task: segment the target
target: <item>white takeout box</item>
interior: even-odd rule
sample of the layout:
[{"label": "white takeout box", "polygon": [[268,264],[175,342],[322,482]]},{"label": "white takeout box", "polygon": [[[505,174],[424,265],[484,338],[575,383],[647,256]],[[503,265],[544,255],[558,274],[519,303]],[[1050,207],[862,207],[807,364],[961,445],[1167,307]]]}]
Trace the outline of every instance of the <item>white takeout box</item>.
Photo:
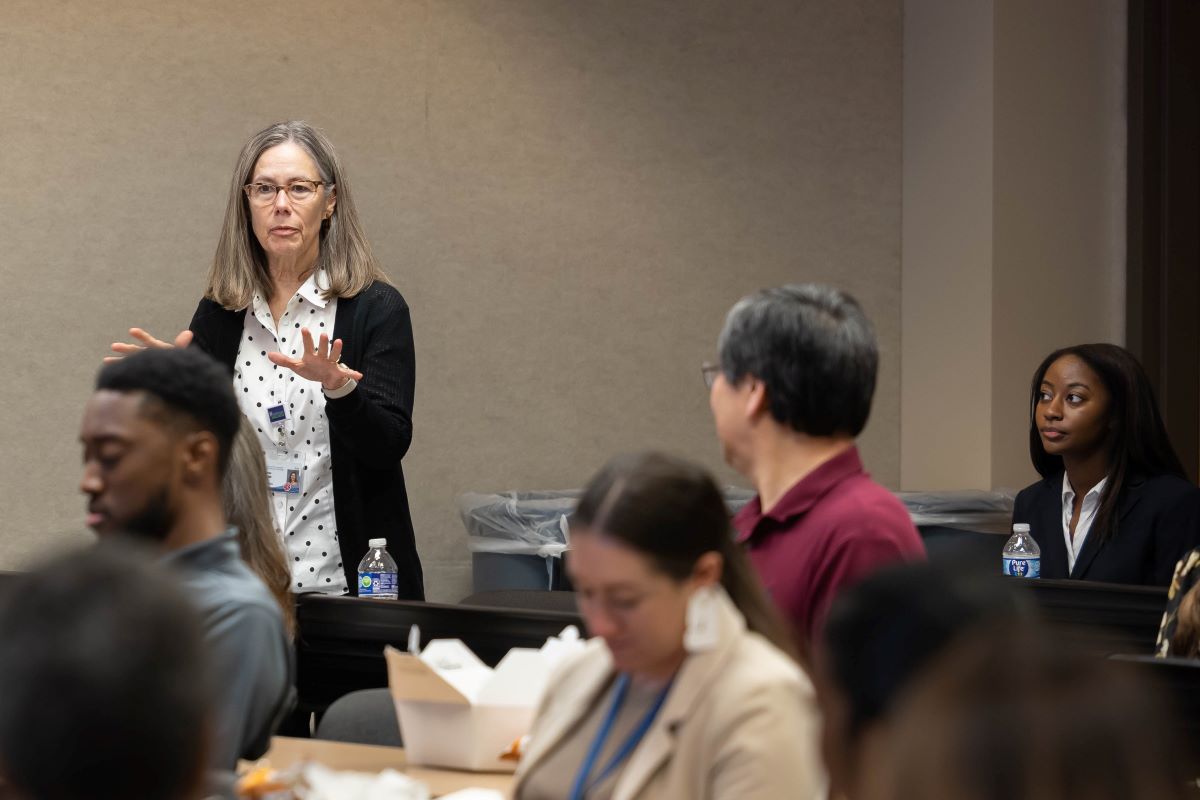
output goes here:
[{"label": "white takeout box", "polygon": [[552,669],[566,652],[583,647],[575,631],[573,640],[552,639],[540,650],[513,647],[493,670],[480,661],[461,640],[434,640],[417,656],[389,647],[385,648],[389,677],[389,686],[396,708],[408,764],[482,771],[514,772],[517,763],[499,757],[528,731]]}]

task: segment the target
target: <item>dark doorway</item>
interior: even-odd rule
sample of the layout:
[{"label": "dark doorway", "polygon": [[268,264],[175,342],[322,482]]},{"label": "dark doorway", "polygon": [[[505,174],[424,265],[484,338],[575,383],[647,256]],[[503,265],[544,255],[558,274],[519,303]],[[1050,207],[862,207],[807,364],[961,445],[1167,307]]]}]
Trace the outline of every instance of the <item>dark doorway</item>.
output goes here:
[{"label": "dark doorway", "polygon": [[1144,364],[1156,389],[1170,437],[1193,482],[1200,472],[1200,3],[1195,0],[1129,0],[1128,99],[1127,344]]}]

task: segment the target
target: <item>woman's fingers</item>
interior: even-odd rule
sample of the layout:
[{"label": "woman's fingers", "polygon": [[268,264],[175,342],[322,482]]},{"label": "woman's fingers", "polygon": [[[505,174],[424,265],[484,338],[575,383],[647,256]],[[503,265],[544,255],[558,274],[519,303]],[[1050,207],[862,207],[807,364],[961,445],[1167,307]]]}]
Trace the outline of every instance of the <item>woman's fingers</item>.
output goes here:
[{"label": "woman's fingers", "polygon": [[327,360],[336,363],[340,358],[341,348],[340,339],[335,342],[336,349],[331,344],[329,334],[321,333],[318,340],[314,340],[312,333],[308,328],[302,328],[301,332],[306,361],[310,355],[319,360]]},{"label": "woman's fingers", "polygon": [[298,359],[294,359],[281,353],[273,351],[269,351],[267,355],[268,359],[274,364],[288,368],[296,371],[304,366],[304,362]]},{"label": "woman's fingers", "polygon": [[324,383],[334,375],[338,374],[358,380],[362,380],[364,374],[339,363],[343,347],[342,340],[338,339],[331,343],[327,334],[321,334],[318,342],[314,343],[311,332],[306,328],[301,328],[303,353],[301,358],[293,358],[274,351],[268,352],[267,357],[272,363],[292,370],[302,377]]},{"label": "woman's fingers", "polygon": [[[143,329],[134,327],[129,329],[129,335],[139,343],[123,342],[115,342],[110,345],[110,349],[114,352],[124,356],[133,354],[147,348],[157,348],[186,347],[192,342],[193,334],[190,330],[181,331],[174,339],[173,343],[162,341]],[[115,360],[119,360],[119,357],[110,356],[105,358],[105,363],[110,363]]]},{"label": "woman's fingers", "polygon": [[158,339],[145,330],[136,327],[128,330],[130,335],[147,347],[166,348],[172,345]]}]

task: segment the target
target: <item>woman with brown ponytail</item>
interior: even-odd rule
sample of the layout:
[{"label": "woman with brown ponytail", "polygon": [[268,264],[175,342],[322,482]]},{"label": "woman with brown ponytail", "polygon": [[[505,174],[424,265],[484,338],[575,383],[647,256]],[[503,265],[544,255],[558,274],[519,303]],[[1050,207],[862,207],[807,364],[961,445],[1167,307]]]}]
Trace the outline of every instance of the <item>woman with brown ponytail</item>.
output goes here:
[{"label": "woman with brown ponytail", "polygon": [[659,799],[758,800],[818,797],[824,783],[818,755],[818,721],[812,685],[792,657],[793,646],[741,551],[733,543],[728,513],[718,489],[705,471],[686,462],[656,454],[642,454],[615,458],[590,481],[572,518],[569,568],[583,618],[593,638],[582,655],[563,666],[546,691],[512,793],[519,800],[636,800]]}]

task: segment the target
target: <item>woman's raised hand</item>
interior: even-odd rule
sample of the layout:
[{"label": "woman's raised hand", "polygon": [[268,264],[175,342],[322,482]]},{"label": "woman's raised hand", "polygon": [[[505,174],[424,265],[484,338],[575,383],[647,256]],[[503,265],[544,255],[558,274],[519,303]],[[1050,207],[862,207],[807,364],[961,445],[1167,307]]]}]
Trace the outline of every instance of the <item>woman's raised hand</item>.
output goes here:
[{"label": "woman's raised hand", "polygon": [[268,352],[267,357],[274,364],[288,368],[305,379],[322,383],[323,388],[331,391],[339,388],[345,384],[347,379],[361,380],[363,376],[361,372],[349,368],[339,363],[343,344],[341,339],[336,339],[331,343],[327,334],[321,333],[319,343],[314,342],[312,335],[307,328],[301,328],[302,349],[300,358],[293,358],[277,352]]},{"label": "woman's raised hand", "polygon": [[181,331],[175,338],[173,342],[167,342],[156,338],[146,331],[135,327],[129,330],[129,335],[139,343],[132,343],[116,342],[111,344],[111,350],[119,355],[104,357],[104,362],[109,363],[148,348],[159,348],[186,347],[192,342],[193,334],[190,330]]}]

